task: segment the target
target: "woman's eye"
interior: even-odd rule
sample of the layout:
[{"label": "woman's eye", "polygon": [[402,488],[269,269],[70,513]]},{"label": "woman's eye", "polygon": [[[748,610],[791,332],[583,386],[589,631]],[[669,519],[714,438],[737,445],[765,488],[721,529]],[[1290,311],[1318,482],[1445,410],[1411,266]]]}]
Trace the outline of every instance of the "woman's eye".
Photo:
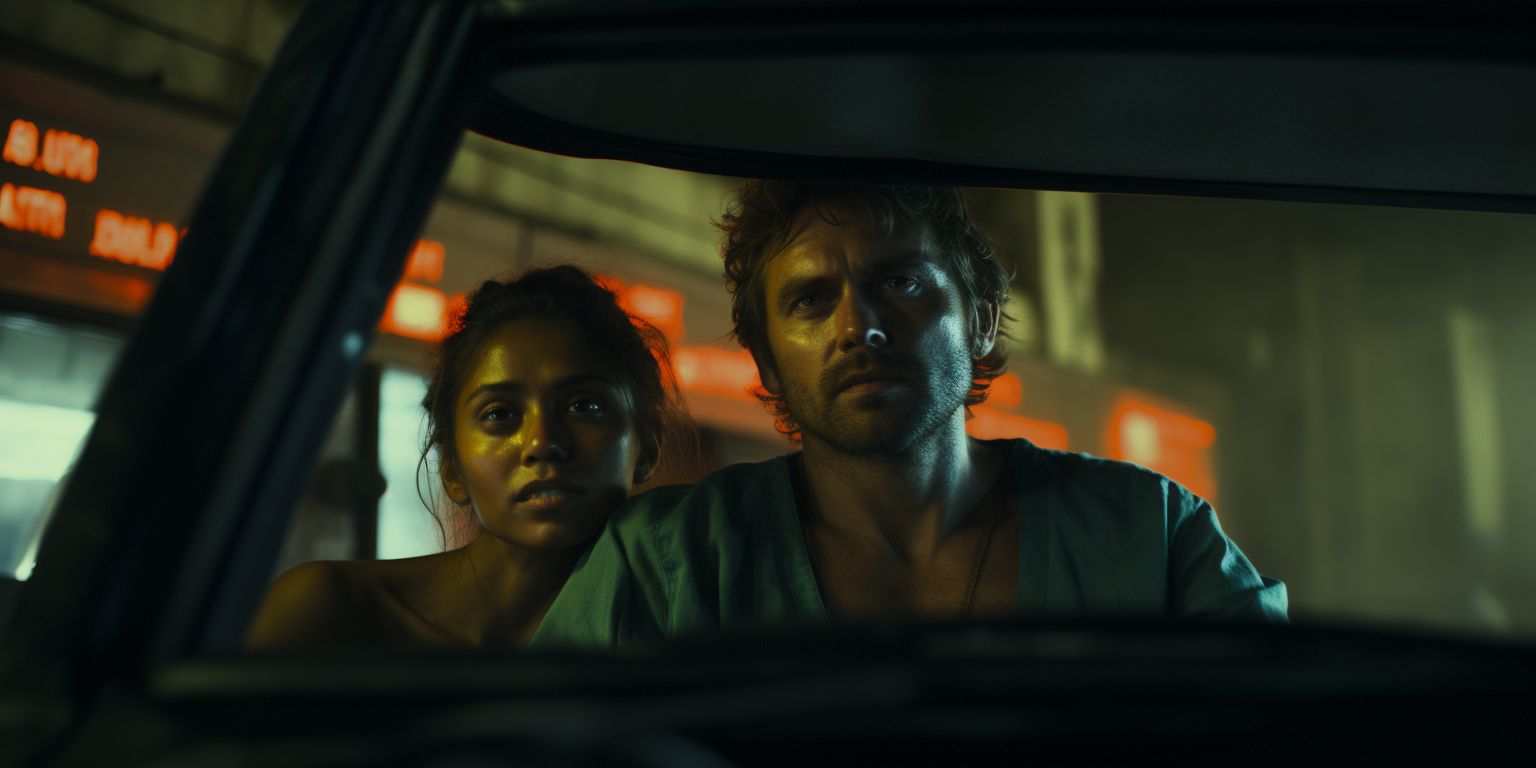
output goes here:
[{"label": "woman's eye", "polygon": [[796,308],[813,308],[820,305],[822,301],[821,297],[814,295],[808,295],[796,300]]},{"label": "woman's eye", "polygon": [[581,398],[572,402],[566,409],[568,413],[595,414],[602,413],[605,407],[597,400],[590,398]]},{"label": "woman's eye", "polygon": [[916,286],[916,281],[907,277],[893,277],[887,279],[884,283],[885,288],[898,292],[908,292]]},{"label": "woman's eye", "polygon": [[499,407],[493,407],[485,412],[481,418],[493,422],[502,422],[512,419],[514,415],[510,409]]}]

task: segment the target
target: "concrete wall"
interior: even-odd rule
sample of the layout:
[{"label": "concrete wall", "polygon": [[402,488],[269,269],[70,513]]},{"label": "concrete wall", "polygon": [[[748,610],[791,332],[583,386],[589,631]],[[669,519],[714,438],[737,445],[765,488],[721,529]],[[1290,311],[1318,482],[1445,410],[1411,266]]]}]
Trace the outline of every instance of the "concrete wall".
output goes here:
[{"label": "concrete wall", "polygon": [[1101,204],[1105,263],[1100,306],[1115,375],[1131,383],[1148,382],[1171,396],[1210,401],[1221,435],[1222,521],[1262,570],[1291,583],[1295,614],[1531,632],[1536,626],[1531,559],[1536,487],[1522,470],[1533,455],[1530,346],[1536,341],[1536,285],[1529,257],[1536,253],[1536,219],[1510,215],[1174,198],[1103,197]]}]

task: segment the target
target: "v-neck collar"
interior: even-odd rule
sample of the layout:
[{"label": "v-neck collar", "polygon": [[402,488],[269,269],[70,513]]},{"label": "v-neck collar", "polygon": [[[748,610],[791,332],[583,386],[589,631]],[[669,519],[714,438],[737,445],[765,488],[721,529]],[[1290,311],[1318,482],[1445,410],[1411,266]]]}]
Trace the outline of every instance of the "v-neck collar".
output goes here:
[{"label": "v-neck collar", "polygon": [[[1049,503],[1045,495],[1045,486],[1035,477],[1040,450],[1023,439],[1010,440],[1009,455],[1005,460],[1005,469],[1014,472],[1011,495],[1019,522],[1019,551],[1018,584],[1015,615],[1030,615],[1042,612],[1047,602]],[[793,461],[802,461],[800,451],[774,460],[777,481],[773,485],[776,494],[789,503],[773,505],[784,539],[788,540],[794,583],[791,587],[795,602],[804,607],[804,614],[826,619],[830,615],[824,601],[807,546],[804,519],[794,477]]]}]

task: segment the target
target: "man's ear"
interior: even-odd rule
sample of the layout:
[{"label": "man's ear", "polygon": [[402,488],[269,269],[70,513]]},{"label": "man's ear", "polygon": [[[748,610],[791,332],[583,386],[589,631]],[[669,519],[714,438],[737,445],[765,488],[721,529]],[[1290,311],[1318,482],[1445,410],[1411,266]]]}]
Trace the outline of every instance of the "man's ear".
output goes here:
[{"label": "man's ear", "polygon": [[984,357],[994,349],[999,335],[1001,322],[1001,303],[989,301],[981,304],[977,310],[977,332],[973,340],[973,357],[978,358]]},{"label": "man's ear", "polygon": [[782,387],[778,379],[776,371],[770,359],[765,359],[767,355],[760,355],[756,350],[750,350],[759,373],[759,378],[764,389],[774,396],[782,395]]},{"label": "man's ear", "polygon": [[455,460],[446,460],[440,466],[439,475],[444,489],[450,500],[459,505],[469,505],[471,501],[463,475]]}]

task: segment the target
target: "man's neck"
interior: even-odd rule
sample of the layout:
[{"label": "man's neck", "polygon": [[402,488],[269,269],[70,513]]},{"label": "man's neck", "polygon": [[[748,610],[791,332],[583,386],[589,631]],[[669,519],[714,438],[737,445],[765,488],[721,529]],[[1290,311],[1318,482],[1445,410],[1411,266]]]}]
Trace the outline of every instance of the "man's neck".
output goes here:
[{"label": "man's neck", "polygon": [[965,435],[963,410],[954,419],[905,454],[849,456],[807,434],[804,439],[802,464],[812,513],[819,523],[860,536],[878,537],[898,558],[921,559],[934,553],[949,533],[961,526],[985,497],[1003,464],[1001,453]]}]

